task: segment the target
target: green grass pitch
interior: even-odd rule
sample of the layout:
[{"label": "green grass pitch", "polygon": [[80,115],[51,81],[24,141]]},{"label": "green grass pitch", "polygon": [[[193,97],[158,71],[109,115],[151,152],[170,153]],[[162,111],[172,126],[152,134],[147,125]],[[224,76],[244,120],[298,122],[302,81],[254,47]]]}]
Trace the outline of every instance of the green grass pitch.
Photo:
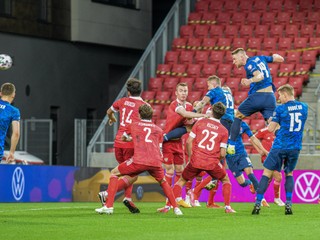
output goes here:
[{"label": "green grass pitch", "polygon": [[182,209],[184,215],[177,217],[171,212],[164,214],[156,213],[156,209],[164,204],[158,203],[137,203],[141,213],[132,215],[122,203],[115,203],[115,211],[113,215],[99,215],[94,212],[95,208],[100,207],[99,203],[0,203],[0,240],[17,239],[46,239],[66,239],[70,240],[77,239],[140,239],[186,240],[191,239],[227,239],[247,240],[254,239],[277,239],[281,240],[288,239],[292,240],[297,239],[320,239],[320,204],[293,204],[293,215],[284,215],[284,208],[272,204],[270,208],[262,208],[260,215],[250,215],[254,203],[232,203],[233,208],[238,212],[234,214],[225,214],[223,209],[207,209],[202,202],[202,207],[187,209]]}]

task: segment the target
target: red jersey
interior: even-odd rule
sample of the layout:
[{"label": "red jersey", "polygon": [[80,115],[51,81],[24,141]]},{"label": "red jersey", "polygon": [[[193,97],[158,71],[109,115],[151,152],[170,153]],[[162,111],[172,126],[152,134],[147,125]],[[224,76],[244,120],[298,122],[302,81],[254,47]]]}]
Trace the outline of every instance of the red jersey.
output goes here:
[{"label": "red jersey", "polygon": [[[275,138],[275,134],[273,132],[269,132],[267,127],[266,127],[262,129],[255,133],[255,137],[259,139],[260,140],[263,147],[268,151],[270,151]],[[267,156],[266,155],[262,155],[264,156],[261,156],[261,160],[263,163]]]},{"label": "red jersey", "polygon": [[140,120],[139,113],[139,107],[144,104],[146,104],[141,97],[135,97],[129,96],[131,97],[125,97],[120,99],[113,103],[111,107],[112,111],[115,112],[119,112],[119,127],[114,143],[114,147],[125,148],[133,148],[133,143],[131,142],[125,142],[121,140],[123,133],[127,131],[128,125],[132,123]]},{"label": "red jersey", "polygon": [[134,149],[133,162],[143,165],[152,166],[157,166],[161,167],[162,161],[162,154],[160,150],[160,144],[162,144],[163,138],[163,130],[159,127],[154,124],[151,120],[140,120],[139,122],[135,122],[129,125],[128,129],[128,133],[131,134],[133,145],[134,143]]},{"label": "red jersey", "polygon": [[184,121],[185,123],[186,119],[176,112],[179,108],[183,107],[184,108],[188,111],[192,111],[193,109],[193,107],[191,103],[187,102],[184,104],[180,102],[178,101],[180,100],[176,100],[172,102],[171,103],[167,111],[166,125],[164,131],[165,133],[169,133],[172,130],[178,127],[184,126]]},{"label": "red jersey", "polygon": [[221,124],[219,120],[212,118],[204,118],[197,121],[193,127],[190,133],[190,137],[194,138],[192,151],[191,162],[193,167],[200,169],[207,170],[211,170],[214,166],[220,162],[220,148],[227,148],[228,134],[227,129]]}]

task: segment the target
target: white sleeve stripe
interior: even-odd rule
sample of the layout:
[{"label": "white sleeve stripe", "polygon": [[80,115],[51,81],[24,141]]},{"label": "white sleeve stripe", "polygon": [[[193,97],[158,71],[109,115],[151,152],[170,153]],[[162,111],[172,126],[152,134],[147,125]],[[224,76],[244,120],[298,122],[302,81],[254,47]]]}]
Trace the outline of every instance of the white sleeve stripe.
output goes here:
[{"label": "white sleeve stripe", "polygon": [[192,132],[190,132],[189,136],[193,138],[197,137],[196,136],[196,134]]},{"label": "white sleeve stripe", "polygon": [[177,112],[178,109],[182,107],[183,109],[184,107],[180,105],[179,105],[175,108],[175,112]]},{"label": "white sleeve stripe", "polygon": [[113,106],[111,106],[111,110],[114,112],[118,112],[116,109],[115,110]]},{"label": "white sleeve stripe", "polygon": [[227,144],[225,143],[220,143],[220,147],[223,148],[227,148]]}]

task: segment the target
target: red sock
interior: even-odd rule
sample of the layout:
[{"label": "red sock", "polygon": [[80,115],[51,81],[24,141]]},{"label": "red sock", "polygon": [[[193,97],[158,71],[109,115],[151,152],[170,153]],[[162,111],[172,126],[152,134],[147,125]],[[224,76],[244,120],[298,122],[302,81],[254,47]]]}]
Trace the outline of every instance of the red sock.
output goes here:
[{"label": "red sock", "polygon": [[179,185],[175,184],[173,188],[173,193],[175,198],[181,197],[182,187]]},{"label": "red sock", "polygon": [[[174,194],[171,188],[167,182],[165,181],[164,180],[161,184],[161,186],[165,194],[173,208],[177,207],[177,204],[176,203]],[[177,185],[173,186],[176,187],[176,186],[180,187],[180,197],[181,195],[181,187]]]},{"label": "red sock", "polygon": [[108,198],[106,203],[105,206],[109,208],[112,207],[113,207],[114,199],[117,191],[118,185],[118,177],[114,175],[111,175],[110,180],[109,178],[109,183],[107,193],[108,191]]},{"label": "red sock", "polygon": [[220,182],[218,179],[216,187],[210,190],[209,192],[208,201],[208,205],[210,205],[214,203],[214,198],[216,193],[219,186],[219,182]]},{"label": "red sock", "polygon": [[173,174],[169,173],[166,172],[165,174],[165,178],[167,182],[169,185],[170,186],[172,186],[172,182]]},{"label": "red sock", "polygon": [[187,193],[192,187],[192,181],[188,180],[190,181],[187,181],[185,185],[186,191]]},{"label": "red sock", "polygon": [[231,197],[231,183],[223,183],[222,187],[222,191],[225,205],[228,206],[230,205]]},{"label": "red sock", "polygon": [[176,170],[174,181],[174,185],[181,177],[182,172],[178,172]]},{"label": "red sock", "polygon": [[194,188],[194,195],[199,195],[201,191],[212,179],[212,177],[208,176],[210,177],[208,177],[203,180],[202,180],[200,184]]},{"label": "red sock", "polygon": [[[201,194],[202,189],[199,189],[201,190],[197,193],[199,194],[195,194],[195,200],[198,200]],[[200,185],[202,181],[202,179],[200,180],[196,180],[196,182],[195,187],[196,187]]]},{"label": "red sock", "polygon": [[274,181],[274,194],[275,198],[280,198],[280,182]]},{"label": "red sock", "polygon": [[118,179],[118,187],[117,192],[122,191],[120,190],[127,189],[130,185],[130,184],[127,178],[125,177],[120,178],[122,179]]}]

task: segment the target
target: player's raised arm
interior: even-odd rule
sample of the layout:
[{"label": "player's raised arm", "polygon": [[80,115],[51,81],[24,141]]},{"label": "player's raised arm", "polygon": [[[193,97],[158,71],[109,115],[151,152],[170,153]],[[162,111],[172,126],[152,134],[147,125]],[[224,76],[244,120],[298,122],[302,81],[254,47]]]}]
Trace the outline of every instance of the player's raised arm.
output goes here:
[{"label": "player's raised arm", "polygon": [[274,54],[272,55],[273,59],[273,62],[280,63],[284,62],[284,58],[280,55],[278,54]]}]

